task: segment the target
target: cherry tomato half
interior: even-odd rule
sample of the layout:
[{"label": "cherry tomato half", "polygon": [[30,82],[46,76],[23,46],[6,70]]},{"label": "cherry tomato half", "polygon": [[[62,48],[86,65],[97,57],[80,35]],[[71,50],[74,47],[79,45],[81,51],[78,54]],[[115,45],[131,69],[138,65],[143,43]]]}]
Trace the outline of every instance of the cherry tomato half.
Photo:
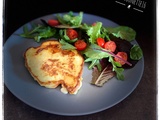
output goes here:
[{"label": "cherry tomato half", "polygon": [[[116,55],[121,58],[124,59],[123,60],[122,60],[116,57],[114,59],[115,61],[121,63],[119,64],[124,65],[126,63],[124,62],[127,61],[128,57],[126,52],[118,52]],[[122,61],[124,60],[125,60],[126,61]]]},{"label": "cherry tomato half", "polygon": [[116,49],[116,43],[115,42],[110,40],[111,41],[107,41],[104,45],[104,48],[107,50],[111,50],[109,51],[114,52]]},{"label": "cherry tomato half", "polygon": [[87,47],[87,43],[83,40],[77,40],[74,44],[78,51],[79,50],[80,51],[85,49]]},{"label": "cherry tomato half", "polygon": [[60,24],[58,20],[50,19],[49,21],[48,19],[48,24],[53,27]]},{"label": "cherry tomato half", "polygon": [[78,38],[78,32],[75,30],[71,28],[68,28],[66,31],[67,36],[71,39],[69,40],[72,40],[76,38]]},{"label": "cherry tomato half", "polygon": [[104,47],[105,41],[103,38],[97,38],[97,44],[102,47]]},{"label": "cherry tomato half", "polygon": [[96,25],[96,22],[95,22],[91,25],[94,26]]}]

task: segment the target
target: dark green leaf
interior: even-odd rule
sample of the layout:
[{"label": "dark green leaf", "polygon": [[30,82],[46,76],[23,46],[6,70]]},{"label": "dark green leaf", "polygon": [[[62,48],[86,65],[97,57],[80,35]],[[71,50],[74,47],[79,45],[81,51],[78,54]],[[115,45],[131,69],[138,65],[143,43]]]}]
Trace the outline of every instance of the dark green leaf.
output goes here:
[{"label": "dark green leaf", "polygon": [[64,14],[64,15],[57,14],[57,18],[61,24],[65,25],[76,26],[80,26],[83,18],[83,12],[79,12],[79,15],[73,15],[73,12],[69,12],[68,14]]},{"label": "dark green leaf", "polygon": [[62,49],[72,50],[77,48],[65,41],[66,40],[61,39],[60,42],[62,46]]},{"label": "dark green leaf", "polygon": [[111,55],[106,52],[103,52],[99,50],[95,50],[98,49],[103,49],[101,48],[97,45],[96,44],[92,44],[86,48],[83,54],[84,54],[88,57],[92,59],[98,59],[107,58],[107,57]]},{"label": "dark green leaf", "polygon": [[89,42],[95,44],[96,43],[96,39],[100,36],[100,32],[102,25],[102,23],[101,22],[97,22],[96,25],[89,27],[88,31],[87,29],[87,34],[89,37]]},{"label": "dark green leaf", "polygon": [[116,76],[118,80],[124,80],[124,74],[123,76],[124,69],[122,68],[114,68],[115,73],[116,71]]},{"label": "dark green leaf", "polygon": [[129,41],[135,40],[136,34],[135,30],[134,30],[131,28],[127,26],[119,26],[117,27],[108,27],[106,28],[108,32],[118,38],[119,38]]},{"label": "dark green leaf", "polygon": [[130,58],[133,60],[140,60],[142,58],[143,54],[142,49],[137,45],[135,45],[131,48],[130,53]]},{"label": "dark green leaf", "polygon": [[37,26],[32,26],[31,30],[29,30],[27,26],[24,26],[23,29],[24,33],[20,34],[21,37],[31,38],[35,40],[36,42],[40,42],[40,40],[44,38],[44,39],[47,38],[53,37],[56,33],[56,29],[48,26],[43,26],[38,24]]},{"label": "dark green leaf", "polygon": [[114,61],[112,56],[109,57],[109,62],[111,62],[113,67],[113,71],[117,72],[116,73],[116,76],[118,80],[124,80],[124,75],[123,74],[124,68],[121,67],[123,66],[119,63]]}]

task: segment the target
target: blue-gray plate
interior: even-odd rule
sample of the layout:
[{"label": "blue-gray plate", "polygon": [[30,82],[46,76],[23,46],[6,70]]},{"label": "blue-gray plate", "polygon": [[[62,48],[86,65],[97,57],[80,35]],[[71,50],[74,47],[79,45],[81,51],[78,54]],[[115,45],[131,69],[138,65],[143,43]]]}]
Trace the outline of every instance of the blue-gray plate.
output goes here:
[{"label": "blue-gray plate", "polygon": [[[88,66],[85,64],[83,72],[83,81],[82,86],[78,93],[75,95],[64,94],[60,92],[60,88],[52,89],[45,88],[40,86],[32,77],[25,67],[23,55],[25,51],[28,47],[41,45],[40,43],[36,43],[34,40],[20,37],[19,34],[23,32],[23,25],[13,33],[8,39],[4,45],[3,51],[4,77],[4,82],[6,86],[12,93],[14,95],[19,99],[28,105],[39,110],[49,113],[54,114],[70,116],[85,115],[94,113],[102,111],[112,107],[117,104],[123,100],[132,93],[139,83],[143,74],[144,66],[144,58],[141,59],[132,69],[128,69],[124,71],[125,79],[124,81],[117,80],[116,78],[113,78],[106,83],[105,83],[103,87],[97,87],[90,84],[92,77],[92,71],[88,70]],[[83,22],[86,23],[91,24],[97,21],[102,22],[104,26],[108,26],[113,27],[118,26],[118,24],[112,21],[102,17],[84,13],[83,16]],[[47,15],[36,19],[30,22],[25,24],[26,25],[31,26],[32,23],[41,23],[40,19],[48,20],[49,19],[54,18],[56,14],[50,14],[52,15]],[[138,44],[135,39],[134,43]],[[74,13],[77,14],[79,13]]]}]

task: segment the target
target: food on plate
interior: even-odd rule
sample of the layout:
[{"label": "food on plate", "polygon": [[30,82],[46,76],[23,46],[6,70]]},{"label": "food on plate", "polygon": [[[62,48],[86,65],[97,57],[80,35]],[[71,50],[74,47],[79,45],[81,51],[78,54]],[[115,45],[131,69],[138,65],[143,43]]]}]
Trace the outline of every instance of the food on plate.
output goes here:
[{"label": "food on plate", "polygon": [[82,76],[84,61],[83,57],[81,56],[77,50],[64,50],[61,48],[61,44],[58,41],[54,40],[50,40],[43,42],[40,46],[36,47],[31,47],[26,50],[24,54],[25,64],[26,67],[35,80],[42,86],[46,87],[47,88],[55,88],[61,85],[61,90],[63,93],[76,94],[81,87],[82,85]]},{"label": "food on plate", "polygon": [[92,74],[93,77],[91,81],[91,84],[95,85],[99,87],[101,87],[109,80],[115,76],[115,72],[112,70],[112,66],[110,65],[109,65],[106,67],[101,71],[98,70],[96,66],[95,68],[94,66]]},{"label": "food on plate", "polygon": [[125,77],[123,73],[125,69],[129,69],[134,67],[137,63],[143,56],[143,52],[139,45],[134,43],[136,35],[136,31],[134,29],[127,26],[122,26],[118,25],[113,27],[109,26],[104,26],[102,22],[97,20],[98,21],[93,21],[89,24],[83,22],[83,12],[76,13],[74,14],[71,10],[69,13],[63,14],[57,14],[56,17],[46,19],[40,19],[41,25],[40,23],[35,25],[30,29],[26,26],[24,26],[24,33],[20,34],[20,36],[33,39],[36,42],[40,42],[41,40],[45,40],[49,38],[55,38],[60,43],[63,50],[75,50],[79,52],[83,58],[85,63],[89,63],[88,68],[90,70],[92,70],[92,76],[91,84],[98,86],[103,86],[104,83],[114,77],[118,80],[125,80]]}]

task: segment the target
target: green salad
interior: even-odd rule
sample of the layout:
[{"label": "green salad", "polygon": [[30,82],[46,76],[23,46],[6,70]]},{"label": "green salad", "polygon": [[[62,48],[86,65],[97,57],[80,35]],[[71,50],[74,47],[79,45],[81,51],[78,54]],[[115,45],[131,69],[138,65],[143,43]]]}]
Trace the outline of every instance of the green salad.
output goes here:
[{"label": "green salad", "polygon": [[33,24],[31,30],[26,26],[23,27],[23,33],[19,36],[32,39],[36,42],[41,42],[39,41],[45,40],[49,38],[56,38],[61,44],[63,49],[71,50],[75,49],[78,50],[83,57],[86,63],[89,63],[88,68],[89,70],[93,70],[93,78],[92,83],[98,86],[102,86],[104,82],[105,82],[115,76],[116,76],[117,80],[124,80],[125,78],[123,73],[125,69],[130,69],[134,67],[140,59],[142,59],[143,54],[142,50],[139,45],[130,43],[135,40],[136,35],[136,31],[130,27],[126,26],[122,26],[112,27],[103,26],[102,22],[97,20],[95,23],[89,24],[83,22],[83,12],[79,12],[78,14],[74,14],[74,12],[70,11],[65,14],[56,14],[56,18],[47,20],[41,19],[41,24]]}]

